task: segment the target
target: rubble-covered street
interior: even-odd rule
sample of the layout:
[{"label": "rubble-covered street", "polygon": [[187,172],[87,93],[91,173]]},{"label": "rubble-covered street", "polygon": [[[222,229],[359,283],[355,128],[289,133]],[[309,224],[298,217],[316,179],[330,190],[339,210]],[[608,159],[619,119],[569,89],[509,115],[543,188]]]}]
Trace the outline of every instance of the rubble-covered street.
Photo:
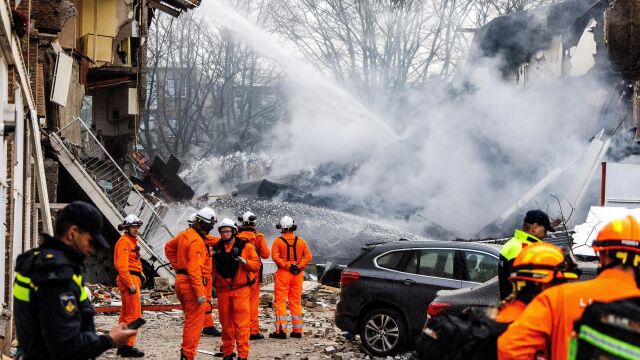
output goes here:
[{"label": "rubble-covered street", "polygon": [[[274,328],[274,311],[272,307],[273,295],[273,283],[264,285],[261,298],[260,314],[261,332],[265,335],[265,339],[251,342],[250,359],[333,359],[338,360],[376,358],[367,355],[360,347],[357,340],[347,340],[335,325],[333,317],[339,289],[324,286],[317,288],[316,282],[305,282],[303,298],[305,325],[305,331],[302,339],[289,338],[285,340],[269,339],[268,334]],[[166,359],[179,358],[179,352],[182,335],[183,315],[180,309],[170,311],[144,311],[143,317],[148,321],[141,329],[135,346],[146,353],[145,359]],[[98,307],[119,304],[119,295],[117,289],[95,285],[90,287],[94,298],[93,303]],[[142,291],[144,305],[167,305],[176,297],[172,292]],[[109,313],[96,316],[96,324],[98,331],[106,332],[117,323],[118,313]],[[205,336],[201,338],[199,349],[211,353],[218,353],[221,342],[220,338]],[[102,355],[99,359],[119,359],[114,348]],[[200,353],[198,359],[215,358],[212,354]],[[220,328],[215,310],[214,311],[217,327]],[[394,359],[405,359],[402,355]]]}]

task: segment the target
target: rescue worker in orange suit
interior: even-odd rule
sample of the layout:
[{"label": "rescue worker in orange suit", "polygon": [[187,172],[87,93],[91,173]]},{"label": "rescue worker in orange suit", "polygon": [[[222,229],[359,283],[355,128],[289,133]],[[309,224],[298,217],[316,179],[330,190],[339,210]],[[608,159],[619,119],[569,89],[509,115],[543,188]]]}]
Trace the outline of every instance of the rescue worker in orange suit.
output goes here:
[{"label": "rescue worker in orange suit", "polygon": [[500,323],[509,324],[516,320],[535,296],[547,288],[577,279],[579,275],[576,264],[571,257],[566,257],[562,249],[554,245],[546,243],[536,243],[525,248],[519,253],[514,262],[511,275],[509,279],[513,286],[513,292],[502,302],[495,320]]},{"label": "rescue worker in orange suit", "polygon": [[260,332],[259,317],[260,285],[262,278],[262,273],[263,267],[261,259],[268,259],[270,255],[270,251],[267,244],[265,236],[256,230],[256,223],[257,217],[252,213],[247,211],[237,219],[242,223],[239,229],[238,237],[249,241],[254,247],[258,255],[260,262],[260,269],[252,275],[256,281],[251,285],[250,290],[250,340],[260,340],[265,338]]},{"label": "rescue worker in orange suit", "polygon": [[[118,273],[116,280],[117,285],[121,295],[122,306],[119,318],[119,323],[129,323],[142,316],[140,297],[140,290],[142,286],[146,281],[143,272],[142,264],[140,258],[140,248],[138,245],[138,236],[140,228],[144,223],[135,215],[130,213],[118,228],[124,229],[124,233],[116,243],[114,251],[114,264],[115,268]],[[117,349],[117,355],[124,357],[143,357],[145,353],[133,347],[135,342],[136,336],[129,337],[128,344]]]},{"label": "rescue worker in orange suit", "polygon": [[290,336],[296,338],[301,338],[303,331],[303,323],[301,297],[304,278],[303,270],[312,259],[312,255],[304,239],[295,235],[296,225],[291,217],[285,215],[275,227],[281,231],[282,235],[274,240],[272,247],[272,258],[278,268],[275,274],[274,304],[276,315],[276,330],[268,336],[271,338],[287,339],[287,313],[286,304],[288,298],[292,323],[292,330]]},{"label": "rescue worker in orange suit", "polygon": [[255,280],[252,275],[259,271],[260,261],[252,244],[237,237],[238,229],[232,220],[225,218],[218,225],[218,230],[222,239],[213,247],[213,263],[215,278],[214,283],[218,298],[218,307],[219,317],[222,327],[222,344],[221,349],[225,360],[231,360],[235,358],[234,350],[237,346],[238,360],[247,359],[249,354],[250,347],[249,343],[250,329],[250,287]]},{"label": "rescue worker in orange suit", "polygon": [[[207,302],[210,303],[210,308],[205,313],[205,318],[204,327],[201,335],[218,337],[221,336],[220,331],[215,327],[214,322],[212,309],[213,309],[212,299],[213,287],[211,262],[205,262],[205,268],[203,271],[207,277],[205,288],[208,298]],[[172,265],[174,269],[177,269],[177,242],[178,236],[169,241],[165,246],[165,255]],[[211,247],[217,242],[218,238],[209,234],[208,233],[205,240],[207,244],[209,252],[211,252]],[[189,229],[191,227],[196,217],[197,213],[192,213],[188,218]]]},{"label": "rescue worker in orange suit", "polygon": [[[204,327],[202,331],[202,335],[207,336],[220,337],[221,333],[215,326],[213,315],[213,269],[212,260],[206,263],[204,271],[207,276],[208,276],[206,285],[205,287],[208,298],[209,308],[205,313]],[[213,252],[213,247],[221,238],[208,234],[205,240],[206,241],[208,250],[211,255]]]},{"label": "rescue worker in orange suit", "polygon": [[194,360],[204,324],[205,313],[210,307],[209,301],[211,295],[207,295],[205,285],[210,276],[205,273],[207,267],[206,263],[212,261],[207,247],[206,240],[207,236],[214,226],[216,222],[215,212],[208,206],[198,211],[191,227],[182,232],[165,245],[165,254],[176,270],[175,292],[183,308],[184,316],[183,338],[181,348],[181,360]]},{"label": "rescue worker in orange suit", "polygon": [[605,225],[599,232],[592,245],[599,258],[600,266],[599,276],[592,280],[565,284],[549,288],[534,298],[517,320],[511,324],[498,340],[498,359],[532,359],[550,349],[550,359],[567,359],[569,343],[575,321],[581,317],[585,308],[594,301],[608,302],[640,296],[638,285],[640,278],[640,224],[632,215],[621,219],[617,219]]}]

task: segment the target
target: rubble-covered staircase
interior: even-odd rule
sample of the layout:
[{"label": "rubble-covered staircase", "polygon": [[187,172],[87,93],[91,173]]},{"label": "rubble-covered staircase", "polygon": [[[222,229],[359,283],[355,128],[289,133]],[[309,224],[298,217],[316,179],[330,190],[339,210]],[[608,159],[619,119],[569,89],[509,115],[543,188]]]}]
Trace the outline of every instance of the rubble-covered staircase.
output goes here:
[{"label": "rubble-covered staircase", "polygon": [[[73,122],[56,132],[49,133],[50,142],[57,155],[59,161],[104,215],[110,225],[117,229],[127,214],[136,214],[144,223],[140,237],[140,256],[150,263],[160,276],[169,278],[172,283],[176,276],[162,254],[164,249],[155,249],[152,244],[162,244],[174,235],[162,220],[162,215],[166,210],[159,199],[153,203],[139,192],[129,178],[108,153],[101,143],[86,126],[81,119],[75,118]],[[76,140],[81,139],[79,144],[64,138],[65,131],[73,133]]]}]

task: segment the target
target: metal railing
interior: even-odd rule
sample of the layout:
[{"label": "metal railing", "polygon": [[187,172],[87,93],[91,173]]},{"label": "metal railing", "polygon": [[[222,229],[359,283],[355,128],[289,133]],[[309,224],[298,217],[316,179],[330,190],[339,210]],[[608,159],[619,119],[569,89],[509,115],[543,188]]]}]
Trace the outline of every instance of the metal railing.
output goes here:
[{"label": "metal railing", "polygon": [[[140,237],[165,263],[164,252],[162,246],[169,239],[175,236],[163,220],[163,216],[167,209],[162,201],[151,196],[153,203],[139,191],[126,174],[112,157],[99,140],[79,117],[74,117],[72,122],[66,125],[55,133],[58,137],[63,138],[64,145],[83,167],[85,171],[99,187],[121,215],[125,217],[129,214],[136,214],[144,223]],[[72,129],[71,125],[75,127],[75,131],[79,130],[80,143],[76,144],[62,136],[63,131]],[[74,136],[76,141],[79,136]],[[78,135],[77,131],[74,135]]]}]

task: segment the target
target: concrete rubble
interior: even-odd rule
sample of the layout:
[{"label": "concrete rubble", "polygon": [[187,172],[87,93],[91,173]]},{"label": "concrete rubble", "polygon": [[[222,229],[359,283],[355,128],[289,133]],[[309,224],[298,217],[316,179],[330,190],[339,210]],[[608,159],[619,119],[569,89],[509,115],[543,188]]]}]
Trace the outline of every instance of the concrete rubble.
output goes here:
[{"label": "concrete rubble", "polygon": [[[334,317],[335,305],[338,299],[339,289],[321,285],[315,282],[305,282],[303,296],[305,327],[303,339],[276,340],[267,338],[259,341],[253,341],[250,355],[250,359],[304,359],[308,360],[321,359],[341,360],[354,359],[381,359],[385,360],[406,359],[407,355],[377,358],[364,352],[359,343],[359,337],[352,341],[342,336],[342,331],[335,326]],[[136,346],[147,353],[146,359],[165,359],[178,351],[181,341],[183,318],[181,309],[170,311],[144,311],[143,316],[147,321],[141,332]],[[259,316],[262,332],[265,336],[274,329],[275,316],[273,305],[273,284],[267,284],[262,287]],[[100,285],[90,285],[94,306],[112,306],[120,300],[118,289]],[[164,301],[177,301],[174,294],[169,292],[142,290],[143,301],[162,305]],[[100,315],[95,319],[98,329],[105,332],[117,322],[117,316],[111,315]],[[199,349],[217,352],[221,343],[220,338],[202,337]],[[105,359],[117,358],[114,350],[110,350],[98,359]],[[201,353],[198,358],[204,359],[212,357]],[[217,326],[219,326],[216,311],[214,315]]]}]

